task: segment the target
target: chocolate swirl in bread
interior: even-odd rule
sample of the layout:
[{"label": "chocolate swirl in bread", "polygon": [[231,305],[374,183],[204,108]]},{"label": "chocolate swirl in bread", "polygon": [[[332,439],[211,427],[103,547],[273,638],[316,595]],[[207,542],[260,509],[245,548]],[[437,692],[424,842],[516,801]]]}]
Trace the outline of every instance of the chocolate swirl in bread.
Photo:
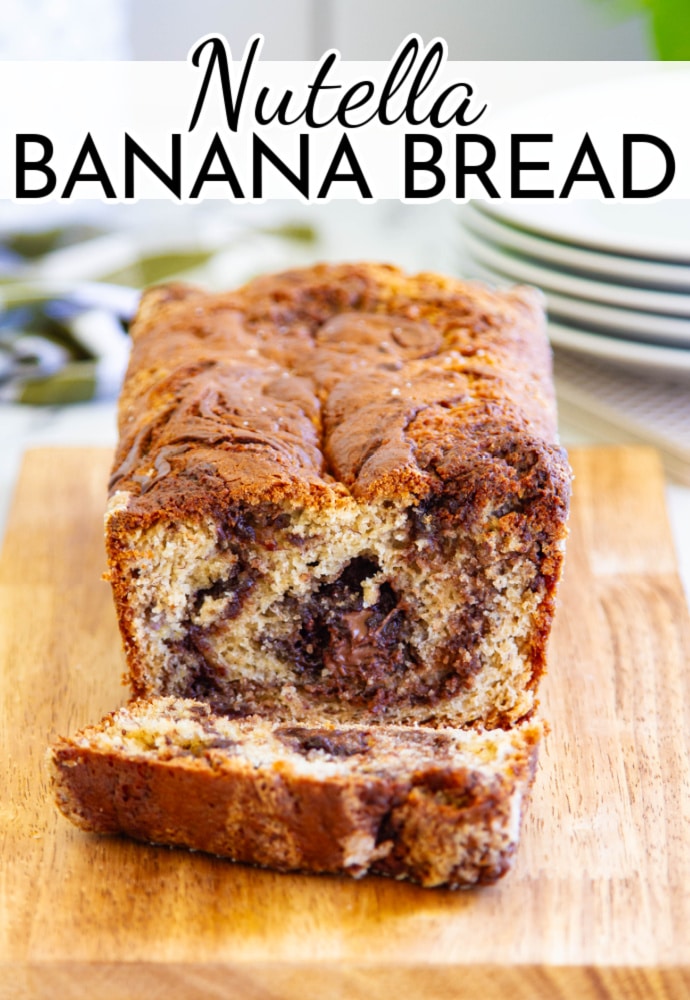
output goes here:
[{"label": "chocolate swirl in bread", "polygon": [[361,265],[322,266],[259,279],[235,292],[215,295],[176,285],[147,292],[132,330],[133,354],[120,405],[120,441],[111,483],[106,532],[111,579],[134,692],[139,700],[51,749],[56,801],[66,816],[85,829],[186,846],[277,869],[360,874],[375,872],[450,887],[493,881],[507,870],[517,842],[523,801],[532,779],[541,726],[528,718],[534,711],[563,554],[570,471],[556,440],[550,359],[538,293],[522,288],[504,294],[427,273],[412,278],[389,266]]},{"label": "chocolate swirl in bread", "polygon": [[362,264],[318,267],[255,280],[235,293],[211,294],[176,285],[148,292],[132,331],[134,350],[120,406],[120,442],[111,484],[108,547],[115,598],[135,694],[204,697],[225,711],[269,711],[284,703],[286,715],[327,711],[330,717],[352,722],[363,711],[380,721],[504,725],[530,714],[544,659],[564,541],[569,489],[568,462],[556,442],[550,359],[538,293],[524,288],[503,294],[429,273],[410,277],[391,267]]},{"label": "chocolate swirl in bread", "polygon": [[325,720],[316,728],[255,718],[234,720],[213,714],[207,704],[166,698],[134,703],[70,739],[59,740],[52,750],[51,765],[59,808],[79,827],[98,833],[125,833],[140,840],[183,846],[281,870],[340,873],[358,877],[369,872],[413,880],[427,886],[458,886],[496,881],[508,869],[516,846],[523,801],[534,771],[540,726],[529,722],[508,732],[443,731],[394,726],[335,726]]}]

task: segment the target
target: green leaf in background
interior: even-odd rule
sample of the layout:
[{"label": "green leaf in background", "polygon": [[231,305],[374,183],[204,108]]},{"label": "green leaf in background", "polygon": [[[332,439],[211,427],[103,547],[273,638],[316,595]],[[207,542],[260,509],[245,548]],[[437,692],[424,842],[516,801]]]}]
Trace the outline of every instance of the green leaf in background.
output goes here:
[{"label": "green leaf in background", "polygon": [[606,4],[610,11],[615,15],[623,17],[646,11],[652,43],[658,57],[663,60],[677,60],[681,61],[690,59],[690,0],[597,0]]},{"label": "green leaf in background", "polygon": [[663,60],[683,60],[690,59],[690,0],[649,0],[653,33],[658,54]]}]

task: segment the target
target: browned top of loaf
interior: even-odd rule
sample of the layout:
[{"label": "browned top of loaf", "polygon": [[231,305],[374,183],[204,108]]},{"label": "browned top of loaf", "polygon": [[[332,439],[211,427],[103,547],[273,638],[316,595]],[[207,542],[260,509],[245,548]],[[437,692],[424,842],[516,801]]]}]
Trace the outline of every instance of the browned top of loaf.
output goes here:
[{"label": "browned top of loaf", "polygon": [[375,264],[323,265],[260,278],[234,292],[212,294],[181,285],[162,286],[146,292],[132,329],[133,353],[120,404],[120,441],[110,488],[135,494],[128,510],[146,520],[165,509],[175,513],[208,512],[236,503],[278,502],[286,498],[314,506],[334,504],[349,493],[360,500],[400,496],[426,498],[454,483],[469,509],[478,510],[489,498],[547,489],[551,496],[567,494],[567,464],[555,441],[555,410],[540,294],[524,287],[503,293],[434,274],[406,275],[396,268]]}]

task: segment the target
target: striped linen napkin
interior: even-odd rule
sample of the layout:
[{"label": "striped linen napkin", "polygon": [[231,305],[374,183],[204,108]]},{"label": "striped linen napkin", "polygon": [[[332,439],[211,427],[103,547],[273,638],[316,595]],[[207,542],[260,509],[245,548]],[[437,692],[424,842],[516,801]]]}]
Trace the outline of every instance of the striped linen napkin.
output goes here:
[{"label": "striped linen napkin", "polygon": [[[309,225],[253,212],[248,218],[219,210],[198,212],[179,205],[165,215],[131,205],[127,213],[97,214],[98,223],[74,221],[52,227],[12,227],[5,218],[0,234],[0,401],[40,405],[54,405],[117,397],[129,355],[128,324],[134,314],[143,287],[170,279],[190,280],[212,287],[225,287],[245,280],[265,268],[285,266],[297,256],[296,249],[309,247],[317,237]],[[119,225],[110,228],[102,222],[114,217]]]}]

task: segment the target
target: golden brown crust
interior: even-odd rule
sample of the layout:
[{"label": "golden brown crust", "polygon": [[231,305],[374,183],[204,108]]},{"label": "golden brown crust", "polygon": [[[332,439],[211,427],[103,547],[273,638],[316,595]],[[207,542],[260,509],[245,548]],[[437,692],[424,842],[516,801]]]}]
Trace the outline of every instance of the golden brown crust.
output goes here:
[{"label": "golden brown crust", "polygon": [[64,814],[83,829],[188,847],[282,870],[385,875],[452,887],[494,881],[506,871],[517,842],[522,802],[532,780],[541,726],[523,721],[534,709],[561,565],[569,492],[568,462],[555,440],[555,410],[540,296],[527,288],[504,294],[429,273],[412,277],[383,264],[318,266],[255,280],[236,292],[213,295],[175,284],[147,292],[132,330],[133,354],[120,405],[120,441],[112,477],[107,542],[115,599],[136,695],[193,695],[136,702],[70,739],[58,740],[51,753],[56,799]]},{"label": "golden brown crust", "polygon": [[[175,284],[147,292],[132,332],[135,347],[120,406],[120,441],[111,483],[115,503],[108,520],[108,549],[114,594],[135,693],[201,694],[195,676],[214,684],[228,700],[254,698],[253,689],[231,679],[231,663],[216,653],[243,601],[263,571],[264,556],[249,554],[257,518],[291,518],[306,509],[335,524],[344,508],[406,503],[405,558],[423,577],[448,580],[443,623],[437,628],[427,610],[426,635],[439,634],[437,648],[411,653],[403,631],[385,669],[391,677],[394,653],[406,671],[404,689],[374,675],[374,654],[362,660],[359,679],[345,662],[325,671],[334,681],[343,678],[336,697],[388,712],[396,689],[420,719],[438,699],[457,699],[486,661],[481,644],[496,661],[499,644],[493,624],[513,612],[503,631],[520,633],[518,655],[526,672],[503,704],[468,707],[463,720],[505,725],[532,711],[534,690],[541,675],[562,559],[569,492],[569,472],[565,455],[555,442],[555,411],[540,296],[527,288],[499,294],[480,286],[429,274],[410,276],[384,265],[356,264],[316,267],[258,279],[234,293],[209,294]],[[131,598],[147,549],[139,541],[151,526],[170,524],[172,536],[158,545],[170,549],[176,525],[212,522],[222,547],[227,539],[238,557],[237,600],[212,621],[200,626],[194,593],[173,620],[172,633],[190,640],[154,666],[144,637],[155,601]],[[395,620],[412,619],[414,586],[399,568],[388,580],[398,602]],[[296,658],[263,632],[240,655],[249,661],[276,650],[285,662]],[[260,543],[284,551],[305,544],[288,530]],[[314,686],[316,665],[296,664],[294,683]],[[342,630],[331,638],[328,657],[353,645]],[[465,552],[463,565],[450,569],[449,538]],[[319,612],[312,607],[308,613],[321,629]],[[353,623],[363,609],[352,603]]]},{"label": "golden brown crust", "polygon": [[566,463],[555,443],[555,412],[540,297],[528,288],[499,294],[477,285],[429,274],[409,276],[392,267],[371,264],[325,265],[258,279],[234,293],[210,294],[181,286],[161,287],[146,294],[132,332],[134,349],[120,404],[120,439],[111,486],[133,494],[129,512],[142,522],[165,511],[180,514],[214,512],[230,503],[254,504],[285,499],[314,506],[337,504],[344,491],[361,500],[410,494],[422,498],[440,490],[451,477],[464,476],[469,505],[522,487],[521,457],[549,472],[551,492],[567,495]]},{"label": "golden brown crust", "polygon": [[[472,734],[396,728],[332,727],[326,722],[317,730],[244,721],[219,721],[204,705],[164,700],[125,708],[71,739],[58,740],[51,753],[54,786],[60,810],[84,830],[102,833],[124,833],[140,840],[183,846],[278,869],[350,874],[381,873],[430,885],[458,886],[495,881],[508,869],[518,836],[521,803],[533,777],[540,727],[531,724],[510,734]],[[136,727],[140,715],[147,739],[157,718],[164,734],[151,749],[124,748],[118,737],[121,726]],[[184,738],[163,728],[165,721],[184,730]]]}]

